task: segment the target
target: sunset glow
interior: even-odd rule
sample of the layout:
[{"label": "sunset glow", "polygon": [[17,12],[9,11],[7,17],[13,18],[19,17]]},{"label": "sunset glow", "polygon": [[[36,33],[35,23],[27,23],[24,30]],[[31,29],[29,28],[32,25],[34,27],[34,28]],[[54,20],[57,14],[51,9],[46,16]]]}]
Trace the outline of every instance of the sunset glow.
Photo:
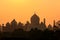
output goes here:
[{"label": "sunset glow", "polygon": [[46,22],[47,26],[50,22],[51,25],[53,23],[53,19],[54,20],[58,21],[60,18],[60,0],[0,0],[0,24],[4,23],[5,25],[6,22],[10,22],[14,19],[16,19],[17,22],[21,21],[22,23],[26,23],[26,21],[30,21],[31,16],[35,13],[34,12],[39,16],[41,21],[43,21],[44,18],[46,18]]}]

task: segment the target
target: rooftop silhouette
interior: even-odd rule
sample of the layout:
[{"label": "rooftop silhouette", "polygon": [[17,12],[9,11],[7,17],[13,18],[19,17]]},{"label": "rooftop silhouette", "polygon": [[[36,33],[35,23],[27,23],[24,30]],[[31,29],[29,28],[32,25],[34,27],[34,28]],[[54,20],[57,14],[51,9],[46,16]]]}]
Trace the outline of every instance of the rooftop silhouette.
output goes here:
[{"label": "rooftop silhouette", "polygon": [[[31,23],[30,24],[28,20],[25,25],[22,23],[21,22],[17,23],[18,22],[14,19],[10,22],[12,23],[7,22],[5,27],[4,24],[0,25],[0,31],[3,32],[11,32],[15,30],[16,29],[23,29],[25,31],[30,31],[31,29],[35,29],[36,28],[43,31],[46,29],[47,29],[46,23],[46,19],[44,18],[43,22],[41,22],[39,17],[35,12],[33,16],[32,15],[30,19]],[[53,23],[53,27],[50,23],[48,26],[48,29],[51,30],[55,30],[60,29],[60,20],[56,22],[55,21],[54,19]]]},{"label": "rooftop silhouette", "polygon": [[60,20],[56,22],[55,21],[54,19],[53,24],[54,25],[49,24],[47,28],[46,23],[47,22],[45,18],[44,18],[42,22],[40,20],[39,16],[35,14],[30,18],[31,23],[30,24],[28,20],[25,25],[23,23],[19,22],[17,24],[17,22],[14,18],[11,22],[10,24],[8,21],[4,27],[4,24],[0,25],[0,37],[15,37],[24,38],[37,39],[44,39],[49,40],[54,39],[58,38],[56,39],[60,39],[60,33],[59,35],[60,31]]}]

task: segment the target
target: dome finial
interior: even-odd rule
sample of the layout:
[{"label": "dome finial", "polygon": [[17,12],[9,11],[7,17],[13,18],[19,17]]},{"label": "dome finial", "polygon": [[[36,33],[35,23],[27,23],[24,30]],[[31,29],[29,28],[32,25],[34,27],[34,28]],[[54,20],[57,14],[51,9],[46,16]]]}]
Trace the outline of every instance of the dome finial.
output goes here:
[{"label": "dome finial", "polygon": [[36,11],[34,11],[35,16],[36,15]]}]

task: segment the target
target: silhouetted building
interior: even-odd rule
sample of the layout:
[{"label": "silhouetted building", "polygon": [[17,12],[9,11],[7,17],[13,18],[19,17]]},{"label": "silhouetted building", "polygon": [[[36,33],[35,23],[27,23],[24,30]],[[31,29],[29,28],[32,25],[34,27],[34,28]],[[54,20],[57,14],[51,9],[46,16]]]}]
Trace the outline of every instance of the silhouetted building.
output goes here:
[{"label": "silhouetted building", "polygon": [[27,21],[24,28],[25,31],[30,31],[31,28],[29,27],[31,27],[29,22]]},{"label": "silhouetted building", "polygon": [[19,22],[17,25],[17,29],[23,29],[23,23]]},{"label": "silhouetted building", "polygon": [[42,21],[40,25],[40,30],[42,30],[42,31],[46,29],[46,26]]},{"label": "silhouetted building", "polygon": [[42,31],[46,29],[46,19],[44,18],[43,22],[40,23],[40,30],[42,30]]},{"label": "silhouetted building", "polygon": [[40,20],[39,15],[38,17],[35,13],[31,18],[31,22],[30,27],[31,25],[30,30],[32,28],[33,29],[38,28],[36,29],[40,29]]},{"label": "silhouetted building", "polygon": [[55,19],[53,22],[53,29],[54,31],[58,29],[57,25],[56,24]]},{"label": "silhouetted building", "polygon": [[56,22],[56,26],[60,28],[60,20]]},{"label": "silhouetted building", "polygon": [[48,25],[48,30],[53,30],[53,28],[51,24]]},{"label": "silhouetted building", "polygon": [[0,33],[2,30],[2,26],[0,24]]},{"label": "silhouetted building", "polygon": [[54,30],[56,30],[60,29],[60,20],[56,22],[54,28]]},{"label": "silhouetted building", "polygon": [[11,30],[11,26],[9,22],[7,22],[6,25],[6,31],[10,32],[9,31]]},{"label": "silhouetted building", "polygon": [[35,13],[31,18],[31,24],[36,25],[38,25],[40,20],[40,19]]},{"label": "silhouetted building", "polygon": [[6,26],[5,28],[4,24],[2,24],[2,32],[6,32]]},{"label": "silhouetted building", "polygon": [[44,23],[46,26],[46,19],[44,17]]},{"label": "silhouetted building", "polygon": [[17,28],[17,23],[15,19],[13,19],[13,21],[11,23],[11,31],[15,31],[13,30]]},{"label": "silhouetted building", "polygon": [[[31,22],[30,24],[28,20],[24,26],[23,23],[19,22],[18,24],[17,22],[14,18],[11,23],[7,22],[5,27],[4,24],[0,25],[0,31],[5,32],[13,32],[15,30],[19,29],[23,29],[25,31],[30,31],[31,29],[36,30],[34,29],[45,31],[43,30],[47,29],[46,24],[46,19],[44,17],[43,22],[40,22],[40,19],[38,15],[34,14],[31,18],[30,20]],[[53,24],[53,28],[51,24],[48,25],[48,29],[50,30],[54,30],[54,31],[58,29],[60,29],[60,20],[56,22],[55,21],[54,19]]]},{"label": "silhouetted building", "polygon": [[27,23],[25,25],[26,28],[24,28],[28,31],[31,31],[29,30],[37,28],[39,30],[45,30],[46,28],[46,22],[45,17],[43,23],[42,21],[40,25],[40,20],[39,15],[38,17],[35,13],[31,18],[30,21],[31,19],[31,25],[27,20]]},{"label": "silhouetted building", "polygon": [[54,19],[53,23],[53,27],[57,26],[54,24],[56,24]]}]

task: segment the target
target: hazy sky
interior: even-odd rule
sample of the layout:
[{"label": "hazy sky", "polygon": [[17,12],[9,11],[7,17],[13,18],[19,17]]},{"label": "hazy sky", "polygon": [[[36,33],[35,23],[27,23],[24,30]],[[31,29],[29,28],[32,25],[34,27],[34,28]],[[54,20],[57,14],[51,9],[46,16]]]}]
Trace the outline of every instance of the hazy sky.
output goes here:
[{"label": "hazy sky", "polygon": [[40,18],[42,22],[44,17],[45,19],[46,17],[46,22],[47,26],[49,23],[52,24],[54,19],[57,21],[60,19],[60,0],[0,0],[0,24],[5,23],[9,21],[10,22],[14,19],[16,19],[17,22],[20,21],[23,23],[26,23],[27,20],[30,21],[30,17],[34,14],[35,11],[36,13]]}]

